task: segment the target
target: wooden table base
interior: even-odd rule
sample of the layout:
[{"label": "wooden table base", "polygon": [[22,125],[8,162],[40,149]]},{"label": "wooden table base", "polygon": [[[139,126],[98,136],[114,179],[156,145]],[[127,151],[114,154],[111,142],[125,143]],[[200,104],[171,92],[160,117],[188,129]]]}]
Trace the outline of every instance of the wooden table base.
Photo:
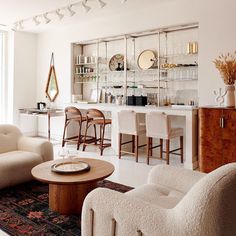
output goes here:
[{"label": "wooden table base", "polygon": [[70,214],[81,214],[81,213],[83,202],[85,198],[89,192],[96,188],[97,184],[97,181],[93,182],[92,182],[81,184],[70,184],[66,185],[54,184],[49,184],[49,206],[52,210],[60,213],[61,214],[69,215]]},{"label": "wooden table base", "polygon": [[62,214],[80,214],[82,209],[83,202],[88,193],[97,187],[97,182],[102,180],[106,178],[111,175],[114,171],[114,167],[111,163],[104,161],[95,159],[85,158],[78,158],[78,161],[82,161],[88,163],[90,167],[90,170],[85,172],[75,174],[59,174],[52,171],[51,168],[55,163],[61,163],[62,160],[54,160],[42,163],[34,167],[31,172],[33,177],[38,180],[43,182],[49,184],[49,207],[53,210]]}]

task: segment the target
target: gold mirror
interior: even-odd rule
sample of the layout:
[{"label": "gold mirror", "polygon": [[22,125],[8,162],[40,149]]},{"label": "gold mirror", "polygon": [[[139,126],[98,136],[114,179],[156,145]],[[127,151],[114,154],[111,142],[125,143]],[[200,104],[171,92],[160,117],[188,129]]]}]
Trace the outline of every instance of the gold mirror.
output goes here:
[{"label": "gold mirror", "polygon": [[51,102],[54,102],[59,93],[59,90],[57,80],[54,64],[54,55],[52,52],[50,67],[47,83],[46,89],[45,91],[48,98]]},{"label": "gold mirror", "polygon": [[151,50],[147,50],[143,51],[139,56],[138,59],[138,63],[137,63],[140,69],[145,70],[150,69],[154,64],[156,60],[156,58],[155,53]]}]

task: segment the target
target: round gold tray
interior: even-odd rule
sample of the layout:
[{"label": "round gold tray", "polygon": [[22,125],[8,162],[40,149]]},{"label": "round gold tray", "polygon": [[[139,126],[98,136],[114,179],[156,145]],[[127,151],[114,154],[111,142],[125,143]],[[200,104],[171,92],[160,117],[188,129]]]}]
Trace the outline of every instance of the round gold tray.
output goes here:
[{"label": "round gold tray", "polygon": [[73,161],[66,161],[66,160],[59,163],[53,164],[51,167],[51,171],[62,174],[69,174],[82,172],[87,171],[91,168],[90,167],[88,163],[81,161],[71,160]]}]

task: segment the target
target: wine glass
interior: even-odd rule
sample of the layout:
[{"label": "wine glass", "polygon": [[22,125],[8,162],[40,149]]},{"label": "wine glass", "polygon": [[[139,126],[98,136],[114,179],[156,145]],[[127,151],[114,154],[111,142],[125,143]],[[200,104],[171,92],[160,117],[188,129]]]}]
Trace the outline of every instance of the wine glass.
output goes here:
[{"label": "wine glass", "polygon": [[62,157],[63,160],[68,157],[69,153],[69,150],[67,148],[63,147],[58,151],[59,158],[60,157]]}]

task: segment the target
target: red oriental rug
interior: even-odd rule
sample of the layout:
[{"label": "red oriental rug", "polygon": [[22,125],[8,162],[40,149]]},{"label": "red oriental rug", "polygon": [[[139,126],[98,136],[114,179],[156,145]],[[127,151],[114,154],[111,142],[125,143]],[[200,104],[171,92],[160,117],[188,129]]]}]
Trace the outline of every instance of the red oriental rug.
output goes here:
[{"label": "red oriental rug", "polygon": [[[0,190],[0,228],[10,235],[19,236],[27,235],[40,236],[52,236],[56,235],[65,236],[81,235],[80,222],[80,216],[75,215],[65,216],[50,210],[48,206],[48,185],[34,181],[29,183],[16,186]],[[99,183],[99,187],[103,187],[115,190],[123,193],[132,189],[133,188],[105,180],[104,180]]]}]

